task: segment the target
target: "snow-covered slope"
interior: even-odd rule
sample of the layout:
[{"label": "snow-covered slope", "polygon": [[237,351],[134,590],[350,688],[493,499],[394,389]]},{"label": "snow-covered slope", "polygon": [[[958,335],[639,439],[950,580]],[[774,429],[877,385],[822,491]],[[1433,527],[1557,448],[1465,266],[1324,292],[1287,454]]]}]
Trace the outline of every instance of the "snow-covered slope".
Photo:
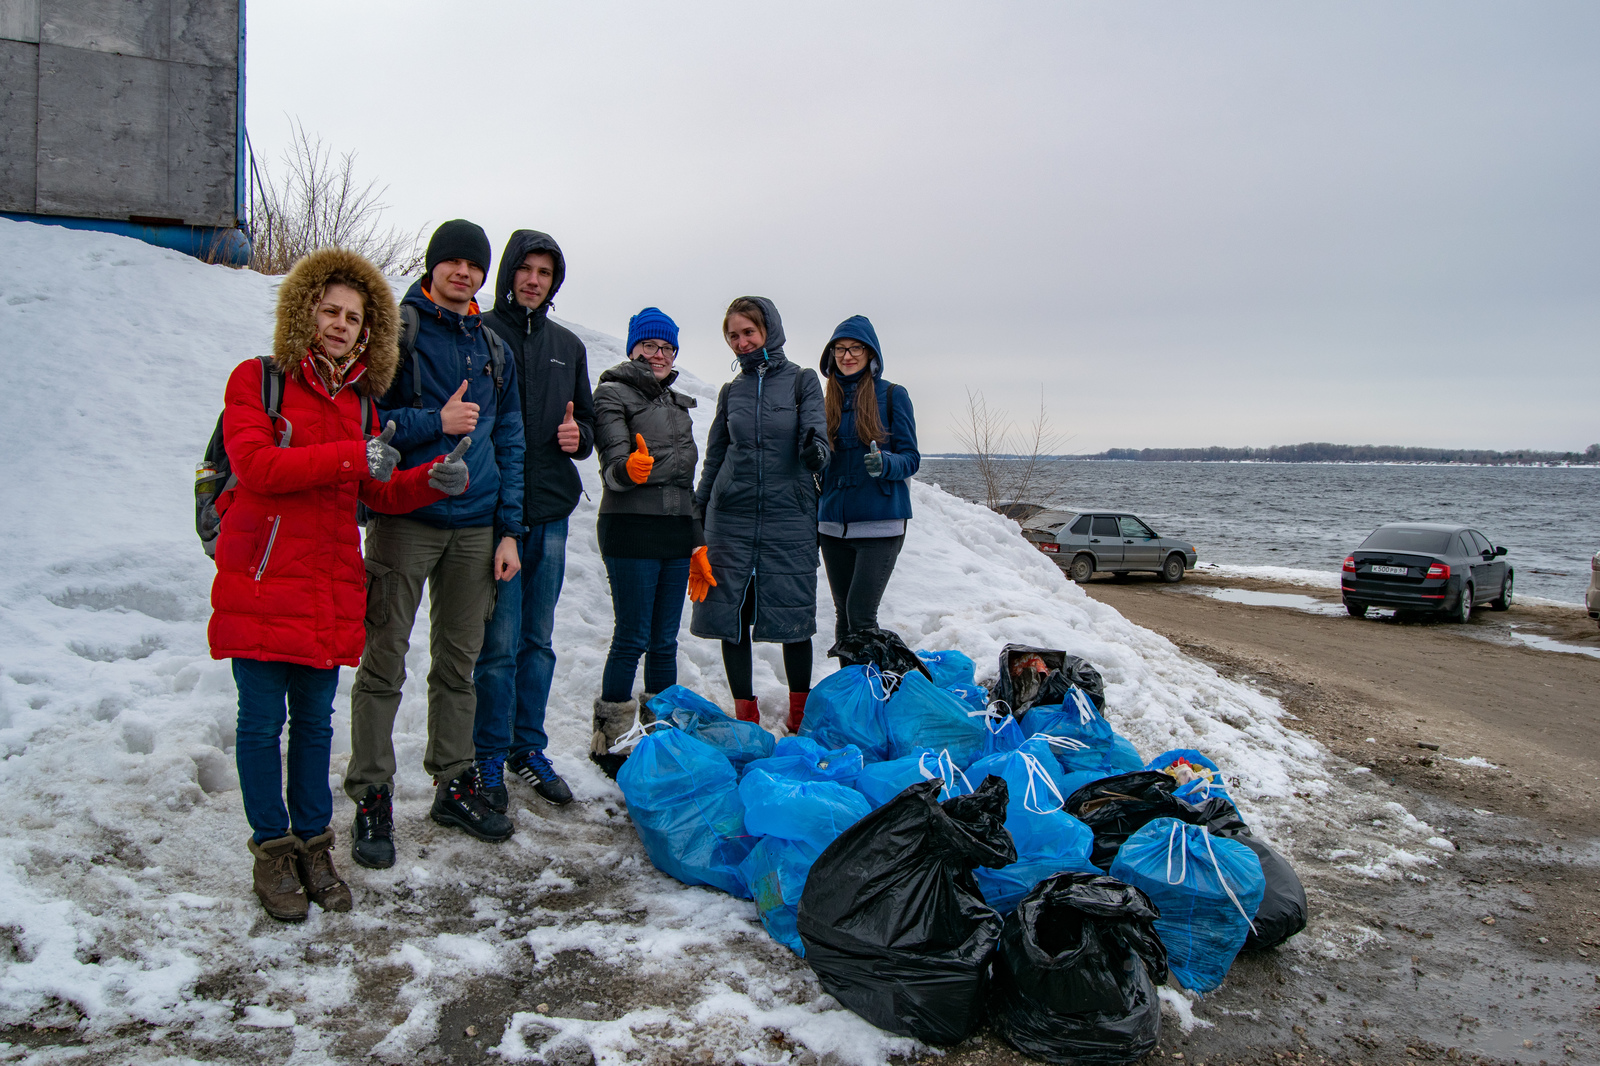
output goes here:
[{"label": "snow-covered slope", "polygon": [[[286,928],[263,917],[249,890],[248,838],[232,762],[235,696],[227,664],[210,660],[204,638],[212,567],[192,531],[192,476],[233,365],[268,350],[276,279],[215,267],[126,239],[0,220],[0,258],[8,267],[0,314],[0,432],[8,484],[0,520],[0,746],[0,1024],[75,1025],[122,1060],[254,1061],[268,1053],[300,1062],[398,1060],[432,1039],[463,999],[521,1011],[507,1032],[482,1034],[512,1061],[559,1041],[584,1040],[601,1056],[707,1047],[718,1060],[783,1061],[769,1035],[843,1062],[877,1062],[912,1045],[867,1026],[822,994],[806,967],[764,936],[750,904],[671,881],[649,866],[615,790],[586,760],[589,714],[611,630],[610,600],[593,532],[598,485],[593,462],[583,464],[589,492],[573,517],[566,583],[555,630],[559,660],[550,710],[552,754],[581,801],[558,811],[513,786],[518,836],[500,848],[477,843],[425,820],[431,788],[422,768],[426,611],[420,612],[397,731],[397,866],[379,873],[340,863],[356,894],[356,911]],[[1065,648],[1098,663],[1108,679],[1109,717],[1147,756],[1178,745],[1206,750],[1231,774],[1247,816],[1291,853],[1323,843],[1293,832],[1311,805],[1345,804],[1322,750],[1286,726],[1276,702],[1219,676],[1085,595],[996,515],[918,482],[910,533],[881,615],[915,647],[963,649],[991,673],[999,647],[1010,641]],[[1341,833],[1338,858],[1377,876],[1427,864],[1424,825]],[[729,706],[717,645],[684,630],[680,681]],[[777,646],[758,646],[757,689],[775,723],[784,688]],[[348,750],[349,671],[344,671],[335,724],[335,783]],[[617,339],[576,326],[589,344],[592,373],[622,357]],[[690,380],[702,439],[716,386]],[[832,610],[823,581],[818,651],[831,641]],[[335,788],[339,856],[352,810]],[[1300,950],[1338,950],[1338,933],[1325,931]]]}]

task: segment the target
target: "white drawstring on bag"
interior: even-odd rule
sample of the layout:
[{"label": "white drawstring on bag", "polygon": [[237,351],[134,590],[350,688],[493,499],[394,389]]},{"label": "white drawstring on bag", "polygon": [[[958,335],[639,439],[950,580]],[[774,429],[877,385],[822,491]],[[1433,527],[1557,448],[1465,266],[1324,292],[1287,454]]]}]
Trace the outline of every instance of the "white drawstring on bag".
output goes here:
[{"label": "white drawstring on bag", "polygon": [[[1028,772],[1028,781],[1024,797],[1024,807],[1032,813],[1047,814],[1064,809],[1065,802],[1051,777],[1037,758],[1029,753],[1018,752]],[[1043,809],[1038,806],[1038,793],[1036,781],[1042,780],[1057,802],[1055,808]]]},{"label": "white drawstring on bag", "polygon": [[949,751],[945,749],[936,758],[935,767],[940,771],[936,774],[926,767],[925,762],[928,751],[919,756],[918,768],[926,780],[940,779],[943,785],[941,795],[947,792],[953,793],[955,778],[959,776],[968,793],[974,791],[965,774],[954,763]]},{"label": "white drawstring on bag", "polygon": [[1091,702],[1083,691],[1075,685],[1069,688],[1069,696],[1080,714],[1080,725],[1089,726],[1098,715]]},{"label": "white drawstring on bag", "polygon": [[[1167,883],[1174,886],[1182,884],[1187,878],[1187,827],[1182,823],[1175,821],[1170,831],[1167,852],[1167,868],[1166,873]],[[1251,915],[1247,914],[1235,893],[1229,885],[1216,857],[1211,842],[1211,833],[1202,829],[1204,839],[1208,853],[1223,890],[1236,908],[1246,920],[1252,932],[1258,934]],[[1184,842],[1181,852],[1182,862],[1179,878],[1175,881],[1171,878],[1172,868],[1172,852],[1176,838],[1182,836]]]},{"label": "white drawstring on bag", "polygon": [[660,719],[647,723],[642,723],[636,711],[634,726],[617,738],[617,740],[608,750],[610,754],[617,754],[632,747],[647,734],[652,726],[671,726],[670,722]]}]

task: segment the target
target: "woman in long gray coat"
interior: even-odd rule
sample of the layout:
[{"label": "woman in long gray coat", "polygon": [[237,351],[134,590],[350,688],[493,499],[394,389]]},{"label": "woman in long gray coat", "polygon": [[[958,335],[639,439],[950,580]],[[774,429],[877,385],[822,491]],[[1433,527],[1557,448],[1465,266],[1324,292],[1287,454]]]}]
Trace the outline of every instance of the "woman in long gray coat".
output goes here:
[{"label": "woman in long gray coat", "polygon": [[760,722],[752,681],[752,641],[782,643],[791,712],[803,706],[810,689],[818,564],[816,475],[830,459],[822,389],[813,371],[797,366],[785,358],[782,321],[772,301],[759,296],[735,299],[725,315],[723,333],[738,359],[741,372],[721,389],[694,502],[703,515],[710,582],[690,581],[693,634],[723,641],[723,659],[739,719]]}]

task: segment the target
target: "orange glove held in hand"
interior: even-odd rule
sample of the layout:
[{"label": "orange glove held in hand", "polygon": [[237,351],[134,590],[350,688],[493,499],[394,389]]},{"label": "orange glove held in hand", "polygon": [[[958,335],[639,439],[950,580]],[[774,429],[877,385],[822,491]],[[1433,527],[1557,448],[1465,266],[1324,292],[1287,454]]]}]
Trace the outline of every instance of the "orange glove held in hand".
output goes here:
[{"label": "orange glove held in hand", "polygon": [[625,462],[625,467],[629,477],[635,484],[644,484],[653,468],[654,460],[641,433],[636,435],[637,446],[635,451],[631,453]]},{"label": "orange glove held in hand", "polygon": [[695,602],[705,601],[710,587],[717,586],[708,557],[707,546],[700,546],[692,553],[688,589],[689,598]]}]

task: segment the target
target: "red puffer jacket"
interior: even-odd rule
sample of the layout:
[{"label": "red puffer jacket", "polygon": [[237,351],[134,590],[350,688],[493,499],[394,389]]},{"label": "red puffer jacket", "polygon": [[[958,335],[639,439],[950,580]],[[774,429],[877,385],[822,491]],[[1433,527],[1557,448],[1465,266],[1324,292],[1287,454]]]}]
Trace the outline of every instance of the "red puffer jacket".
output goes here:
[{"label": "red puffer jacket", "polygon": [[[239,484],[217,500],[221,519],[208,635],[213,659],[242,658],[295,663],[320,668],[357,665],[365,642],[365,575],[356,516],[358,498],[374,511],[399,515],[444,498],[427,484],[429,464],[395,473],[387,484],[370,477],[364,436],[377,430],[375,403],[371,427],[360,426],[360,393],[382,395],[398,364],[395,304],[380,273],[349,252],[319,252],[302,261],[280,287],[275,361],[285,374],[280,420],[275,425],[262,407],[261,362],[253,358],[235,368],[228,381],[223,425],[224,443]],[[315,306],[330,278],[355,277],[368,288],[368,347],[331,398],[306,355]],[[287,449],[276,446],[286,423],[292,427]]]}]

